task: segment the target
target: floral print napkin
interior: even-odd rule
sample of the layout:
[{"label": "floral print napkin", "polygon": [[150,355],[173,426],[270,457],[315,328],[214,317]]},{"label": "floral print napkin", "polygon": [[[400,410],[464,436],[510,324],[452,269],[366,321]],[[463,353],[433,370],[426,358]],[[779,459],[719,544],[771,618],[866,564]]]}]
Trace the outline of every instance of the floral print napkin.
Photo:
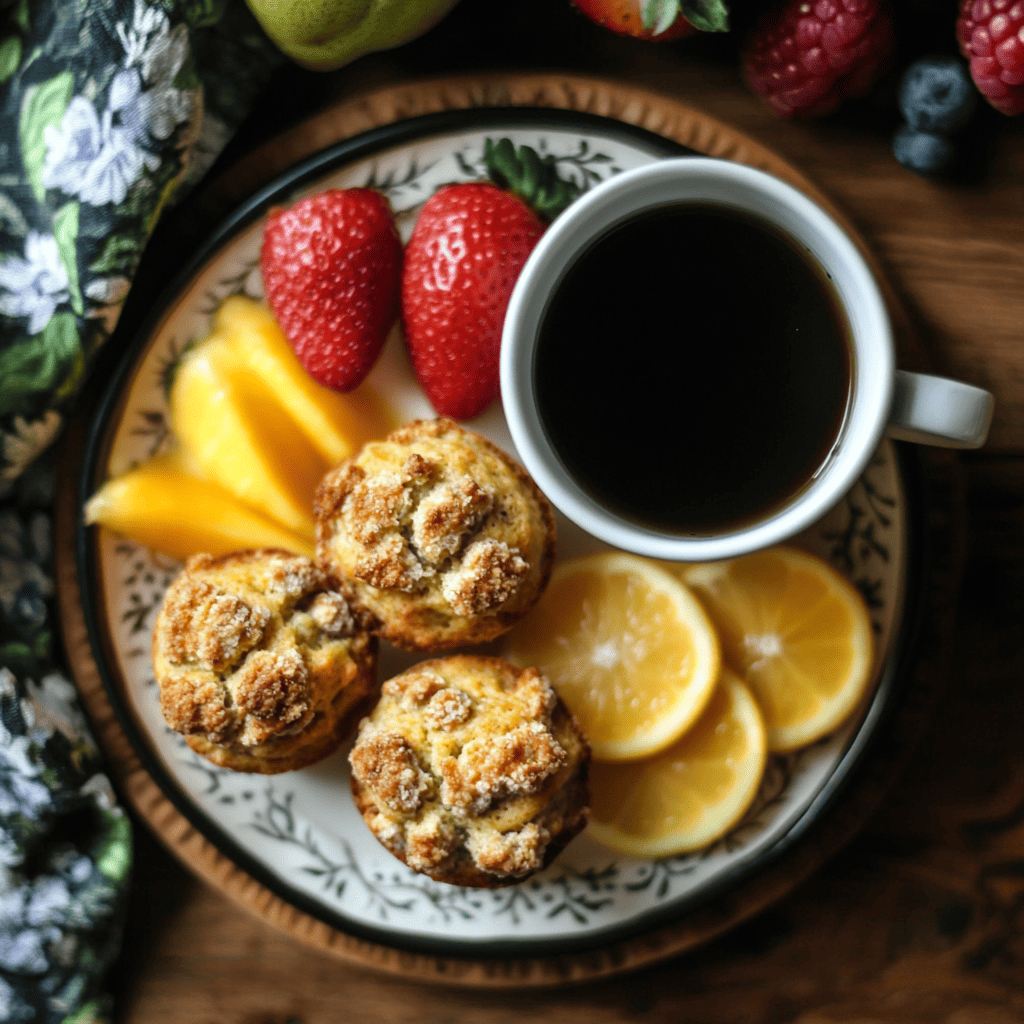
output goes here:
[{"label": "floral print napkin", "polygon": [[131,829],[111,787],[57,649],[50,556],[53,479],[50,448],[87,376],[93,356],[110,336],[153,228],[163,212],[203,176],[283,60],[239,0],[0,0],[0,1020],[84,1023],[109,1019],[108,968],[117,954],[131,866]]}]

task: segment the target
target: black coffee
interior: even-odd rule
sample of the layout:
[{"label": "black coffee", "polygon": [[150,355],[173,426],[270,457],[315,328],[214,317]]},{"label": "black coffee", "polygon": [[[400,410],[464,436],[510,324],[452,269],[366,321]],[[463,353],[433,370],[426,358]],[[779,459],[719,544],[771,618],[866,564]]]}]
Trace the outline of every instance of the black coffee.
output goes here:
[{"label": "black coffee", "polygon": [[657,531],[699,536],[741,528],[784,507],[807,485],[825,461],[840,431],[850,391],[851,359],[848,322],[823,271],[803,248],[762,220],[729,207],[703,203],[665,206],[610,230],[573,262],[544,313],[533,369],[539,411],[550,442],[579,486],[622,515]]}]

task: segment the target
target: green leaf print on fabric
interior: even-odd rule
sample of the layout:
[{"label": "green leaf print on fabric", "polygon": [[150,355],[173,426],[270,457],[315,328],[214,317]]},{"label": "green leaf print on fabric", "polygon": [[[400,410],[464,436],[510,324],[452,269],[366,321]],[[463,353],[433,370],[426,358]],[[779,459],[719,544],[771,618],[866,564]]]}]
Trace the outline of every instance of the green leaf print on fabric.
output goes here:
[{"label": "green leaf print on fabric", "polygon": [[134,270],[138,263],[143,249],[143,243],[136,235],[120,234],[114,234],[109,237],[100,256],[88,269],[95,274],[107,274],[113,272],[127,273]]},{"label": "green leaf print on fabric", "polygon": [[17,69],[21,57],[22,49],[21,39],[16,36],[5,38],[0,45],[0,84],[11,78]]},{"label": "green leaf print on fabric", "polygon": [[96,999],[82,1006],[61,1020],[61,1024],[105,1024],[109,1019],[108,1013],[109,1009],[105,1000]]},{"label": "green leaf print on fabric", "polygon": [[79,202],[73,201],[63,206],[54,216],[53,227],[60,260],[67,273],[71,301],[74,312],[81,315],[84,309],[78,274],[77,243],[79,224]]},{"label": "green leaf print on fabric", "polygon": [[0,353],[0,415],[28,412],[32,405],[31,398],[56,387],[72,374],[82,353],[74,315],[70,313],[58,313],[50,318],[43,332]]},{"label": "green leaf print on fabric", "polygon": [[130,821],[127,816],[105,812],[106,831],[100,846],[95,855],[97,870],[112,882],[119,882],[128,877],[131,866],[132,838]]},{"label": "green leaf print on fabric", "polygon": [[227,0],[187,0],[181,6],[181,11],[187,24],[194,28],[210,26],[217,24],[222,20],[227,6]]},{"label": "green leaf print on fabric", "polygon": [[27,219],[12,199],[6,193],[0,193],[0,231],[6,226],[13,235],[26,236],[29,229]]},{"label": "green leaf print on fabric", "polygon": [[70,102],[74,87],[74,80],[71,71],[65,71],[51,79],[29,89],[23,103],[19,128],[22,159],[26,174],[38,202],[42,202],[46,193],[41,178],[47,151],[45,129],[49,126],[58,127]]}]

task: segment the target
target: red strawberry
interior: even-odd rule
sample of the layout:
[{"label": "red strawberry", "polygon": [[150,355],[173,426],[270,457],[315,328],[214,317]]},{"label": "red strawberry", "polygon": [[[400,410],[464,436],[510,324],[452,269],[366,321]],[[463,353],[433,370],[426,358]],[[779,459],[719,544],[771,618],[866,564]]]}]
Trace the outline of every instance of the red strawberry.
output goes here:
[{"label": "red strawberry", "polygon": [[591,20],[616,33],[646,40],[669,41],[687,36],[698,30],[685,18],[676,0],[671,3],[667,12],[657,0],[573,0],[574,5]]},{"label": "red strawberry", "polygon": [[728,30],[728,10],[725,0],[572,0],[575,6],[591,20],[616,33],[646,40],[667,41],[684,37],[699,31],[712,32]]},{"label": "red strawberry", "polygon": [[369,373],[399,315],[402,247],[387,200],[373,189],[356,188],[344,190],[333,189],[272,213],[266,225],[261,253],[261,268],[269,305],[303,366],[318,383],[343,393],[356,387]]},{"label": "red strawberry", "polygon": [[832,111],[843,99],[865,95],[887,66],[895,41],[891,20],[882,0],[784,0],[769,10],[754,28],[746,44],[742,60],[744,74],[751,87],[763,96],[777,115],[784,117],[817,117]]},{"label": "red strawberry", "polygon": [[520,198],[492,184],[474,183],[445,186],[433,195],[422,208],[406,249],[402,281],[401,316],[414,371],[436,412],[459,420],[480,414],[499,394],[498,365],[502,330],[509,299],[522,267],[545,229],[540,219]]}]

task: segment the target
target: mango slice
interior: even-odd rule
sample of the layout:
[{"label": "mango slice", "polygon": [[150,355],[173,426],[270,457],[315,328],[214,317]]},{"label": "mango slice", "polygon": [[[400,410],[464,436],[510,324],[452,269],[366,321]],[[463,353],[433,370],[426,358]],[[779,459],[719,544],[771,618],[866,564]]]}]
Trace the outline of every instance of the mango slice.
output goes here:
[{"label": "mango slice", "polygon": [[[224,487],[242,501],[278,521],[289,530],[311,538],[313,533],[312,502],[316,487],[331,465],[307,440],[261,378],[237,362],[226,338],[216,334],[186,357],[179,368],[170,396],[172,428],[180,443],[205,478]],[[182,514],[192,514],[183,506]]]},{"label": "mango slice", "polygon": [[170,395],[170,426],[178,443],[174,451],[109,480],[86,504],[86,522],[103,525],[178,560],[199,552],[219,554],[238,549],[272,546],[310,555],[314,554],[312,506],[316,487],[329,468],[350,455],[366,441],[385,436],[396,424],[394,416],[380,397],[368,386],[342,396],[317,384],[302,367],[272,314],[259,302],[240,296],[229,297],[216,313],[211,336],[181,361]]},{"label": "mango slice", "polygon": [[260,547],[275,547],[313,556],[312,538],[296,535],[238,501],[231,493],[216,484],[193,477],[183,468],[182,459],[174,454],[156,457],[135,469],[108,481],[85,504],[86,523],[102,525],[177,560],[202,552],[218,555],[241,549]]},{"label": "mango slice", "polygon": [[214,335],[225,339],[226,346],[239,363],[261,379],[323,458],[332,466],[348,457],[366,441],[383,437],[396,425],[386,406],[377,394],[365,385],[344,395],[319,385],[302,366],[273,315],[265,306],[242,296],[233,296],[225,299],[214,318]]}]

